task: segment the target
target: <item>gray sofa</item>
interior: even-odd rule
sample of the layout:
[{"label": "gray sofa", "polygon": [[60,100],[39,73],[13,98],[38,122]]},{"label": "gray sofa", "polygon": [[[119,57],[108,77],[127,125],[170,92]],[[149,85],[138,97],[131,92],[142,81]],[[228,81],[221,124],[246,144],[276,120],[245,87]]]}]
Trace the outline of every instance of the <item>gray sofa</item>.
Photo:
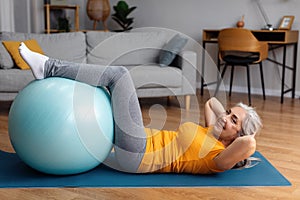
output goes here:
[{"label": "gray sofa", "polygon": [[[178,54],[170,66],[160,66],[157,61],[163,46],[170,40],[171,35],[163,31],[131,32],[119,34],[111,32],[106,32],[90,31],[85,33],[81,32],[76,32],[52,34],[35,34],[4,32],[0,33],[0,41],[11,40],[16,40],[18,41],[30,39],[36,39],[46,55],[50,57],[76,62],[105,65],[122,65],[129,69],[137,91],[138,97],[152,97],[175,96],[185,96],[186,108],[189,109],[189,96],[196,93],[196,53],[185,49]],[[11,57],[1,42],[0,45],[0,100],[13,100],[19,91],[34,79],[30,70],[22,70],[16,67]]]}]

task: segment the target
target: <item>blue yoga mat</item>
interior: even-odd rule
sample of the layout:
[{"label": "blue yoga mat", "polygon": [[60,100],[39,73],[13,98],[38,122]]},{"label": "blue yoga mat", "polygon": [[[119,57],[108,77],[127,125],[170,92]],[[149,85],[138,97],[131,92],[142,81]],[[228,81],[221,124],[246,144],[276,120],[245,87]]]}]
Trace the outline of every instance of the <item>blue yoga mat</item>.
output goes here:
[{"label": "blue yoga mat", "polygon": [[254,156],[262,159],[261,163],[254,167],[249,169],[237,170],[231,170],[221,173],[210,175],[173,174],[130,174],[117,171],[109,168],[104,165],[100,165],[94,169],[88,172],[76,175],[66,176],[57,176],[44,174],[32,169],[22,162],[16,154],[0,151],[0,188],[24,188],[63,187],[201,187],[246,186],[289,186],[292,184],[278,171],[257,151]]}]

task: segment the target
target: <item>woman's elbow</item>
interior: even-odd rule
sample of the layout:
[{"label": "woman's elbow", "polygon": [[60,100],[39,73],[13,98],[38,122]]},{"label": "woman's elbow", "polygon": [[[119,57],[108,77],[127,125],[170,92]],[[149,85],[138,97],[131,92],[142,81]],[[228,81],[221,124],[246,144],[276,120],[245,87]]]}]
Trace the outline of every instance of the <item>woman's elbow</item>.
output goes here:
[{"label": "woman's elbow", "polygon": [[256,148],[256,141],[254,137],[252,136],[245,137],[244,135],[244,145],[248,148],[244,148],[246,149],[245,155],[245,159],[249,157],[255,152]]},{"label": "woman's elbow", "polygon": [[256,148],[256,141],[254,137],[250,136],[245,136],[238,138],[238,142],[237,140],[238,146],[240,151],[233,155],[222,156],[221,154],[214,159],[216,165],[219,170],[225,171],[230,169],[238,162],[248,158],[255,152]]}]

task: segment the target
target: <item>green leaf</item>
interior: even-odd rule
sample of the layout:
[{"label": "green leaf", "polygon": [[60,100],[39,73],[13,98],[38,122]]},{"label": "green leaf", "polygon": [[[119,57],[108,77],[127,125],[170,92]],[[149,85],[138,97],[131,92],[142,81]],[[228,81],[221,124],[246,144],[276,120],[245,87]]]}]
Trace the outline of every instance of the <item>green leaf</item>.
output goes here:
[{"label": "green leaf", "polygon": [[129,9],[129,13],[130,13],[138,7],[135,6],[130,8]]},{"label": "green leaf", "polygon": [[124,29],[126,28],[126,24],[125,26],[124,23],[117,18],[113,17],[112,18]]},{"label": "green leaf", "polygon": [[123,2],[122,0],[118,2],[117,7],[122,10],[128,10],[128,5],[124,0]]},{"label": "green leaf", "polygon": [[128,15],[138,7],[134,6],[129,8],[128,4],[125,1],[121,0],[119,1],[118,1],[117,5],[113,6],[113,8],[115,12],[112,16],[112,19],[118,23],[124,30],[129,30],[133,28],[129,26],[133,23],[134,18],[128,18]]}]

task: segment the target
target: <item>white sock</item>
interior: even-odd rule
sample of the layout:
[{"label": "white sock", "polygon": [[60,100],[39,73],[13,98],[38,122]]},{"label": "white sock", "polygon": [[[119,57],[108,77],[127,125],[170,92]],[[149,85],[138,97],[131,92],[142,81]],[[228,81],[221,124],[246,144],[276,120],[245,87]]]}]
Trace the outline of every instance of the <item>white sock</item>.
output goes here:
[{"label": "white sock", "polygon": [[22,57],[30,67],[36,79],[44,79],[44,68],[45,62],[50,58],[46,56],[36,52],[31,51],[26,45],[22,42],[19,47],[19,50],[20,54]]}]

